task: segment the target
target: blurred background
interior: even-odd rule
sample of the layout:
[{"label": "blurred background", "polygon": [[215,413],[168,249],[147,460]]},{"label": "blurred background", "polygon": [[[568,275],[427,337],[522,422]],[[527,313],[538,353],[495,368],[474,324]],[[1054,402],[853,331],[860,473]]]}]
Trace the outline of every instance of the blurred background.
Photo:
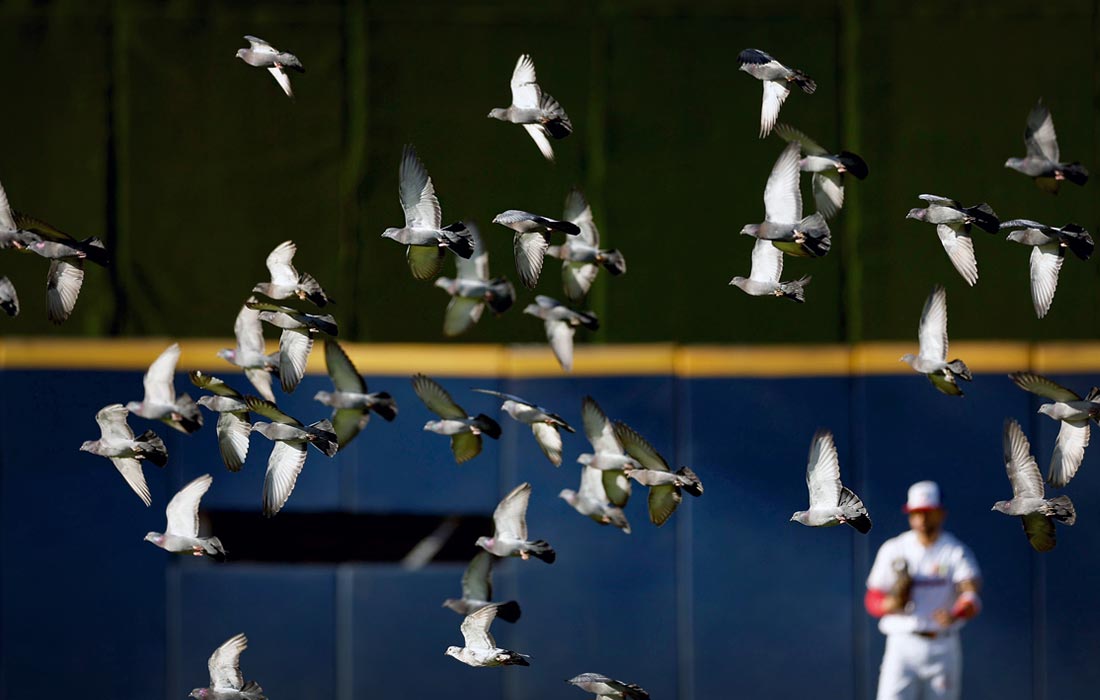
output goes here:
[{"label": "blurred background", "polygon": [[[947,527],[973,548],[986,575],[984,613],[964,631],[966,696],[1016,698],[1085,697],[1100,681],[1100,612],[1088,593],[1099,585],[1099,458],[1092,452],[1067,490],[1081,514],[1055,551],[1037,556],[1014,521],[988,509],[1010,493],[1000,454],[1003,419],[1020,420],[1045,471],[1057,429],[1003,373],[1040,370],[1081,394],[1100,381],[1098,261],[1066,260],[1049,316],[1036,320],[1029,295],[1028,249],[975,230],[980,283],[969,289],[950,265],[931,226],[903,218],[922,192],[989,204],[1002,217],[1099,228],[1095,181],[1049,196],[1003,162],[1024,153],[1024,120],[1039,97],[1051,108],[1063,158],[1099,168],[1100,2],[788,2],[576,2],[71,2],[0,3],[0,55],[8,69],[0,177],[12,206],[79,237],[103,237],[115,265],[89,268],[74,316],[57,328],[46,322],[42,258],[2,253],[0,267],[20,291],[22,315],[0,321],[0,694],[24,698],[47,683],[60,694],[106,690],[112,697],[179,697],[208,682],[204,662],[216,645],[242,630],[251,638],[241,666],[274,698],[440,697],[460,692],[505,699],[582,697],[562,680],[592,670],[642,685],[656,698],[795,696],[873,697],[883,639],[861,607],[866,574],[879,544],[907,527],[900,509],[910,482],[938,478],[951,510]],[[298,242],[296,263],[331,291],[341,335],[372,389],[392,392],[402,411],[394,425],[376,420],[331,462],[314,451],[283,514],[268,522],[258,514],[267,443],[256,438],[244,472],[228,474],[218,460],[212,420],[196,436],[164,435],[172,458],[164,471],[146,469],[155,503],[144,510],[106,462],[78,452],[103,404],[139,399],[143,368],[174,339],[184,347],[176,388],[198,395],[183,374],[202,367],[246,390],[246,381],[209,350],[231,345],[233,320],[273,248],[287,238]],[[410,276],[401,247],[379,235],[402,222],[396,175],[403,144],[414,144],[433,179],[446,219],[479,223],[494,273],[516,280],[510,231],[489,222],[510,207],[558,217],[569,187],[585,190],[604,243],[626,254],[626,276],[600,276],[588,300],[602,327],[578,334],[577,372],[560,373],[544,348],[543,324],[520,313],[534,294],[521,290],[514,309],[451,341],[441,335],[445,293]],[[474,385],[514,392],[557,411],[579,428],[579,399],[589,393],[676,463],[692,465],[707,489],[658,530],[647,521],[641,489],[627,509],[632,535],[596,526],[555,497],[578,483],[583,436],[567,436],[564,466],[555,470],[515,422],[473,462],[456,468],[444,440],[419,430],[430,417],[407,381],[417,370],[436,375],[470,413],[497,409]],[[787,260],[786,277],[813,276],[805,305],[748,297],[726,283],[749,270],[752,240],[737,231],[763,218],[762,190],[783,141],[758,138],[761,84],[736,69],[744,47],[760,48],[817,80],[815,95],[791,94],[780,117],[831,149],[859,152],[871,167],[866,181],[849,180],[827,258]],[[450,515],[466,530],[483,528],[499,497],[523,480],[533,482],[530,530],[559,549],[557,563],[507,562],[497,570],[497,597],[520,599],[524,618],[492,629],[501,644],[533,656],[531,669],[471,670],[442,654],[460,640],[459,617],[439,605],[457,593],[477,531],[416,573],[401,569],[400,555]],[[819,426],[835,431],[845,481],[865,499],[876,526],[869,535],[803,529],[785,521],[805,504],[804,466],[810,438]],[[163,525],[163,506],[179,486],[208,471],[216,480],[203,505],[232,557],[224,566],[168,556],[140,540]],[[914,348],[920,308],[934,283],[948,290],[952,351],[977,374],[964,399],[944,397],[895,359]],[[532,54],[541,86],[565,107],[576,129],[548,164],[521,128],[485,118],[510,102],[509,77],[520,53]],[[266,72],[232,58],[250,33],[302,59],[291,102]],[[330,386],[316,355],[310,377],[279,405],[308,423],[328,414],[311,396]],[[560,266],[549,260],[536,293],[561,297]]]}]

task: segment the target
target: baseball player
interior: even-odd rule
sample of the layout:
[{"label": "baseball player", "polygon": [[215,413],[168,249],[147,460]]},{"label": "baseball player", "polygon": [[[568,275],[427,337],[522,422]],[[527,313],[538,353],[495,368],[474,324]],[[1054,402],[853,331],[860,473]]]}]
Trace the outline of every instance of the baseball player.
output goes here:
[{"label": "baseball player", "polygon": [[908,513],[910,530],[885,542],[879,550],[867,581],[865,607],[872,616],[880,618],[879,629],[887,638],[879,679],[877,700],[959,699],[962,662],[959,629],[980,611],[980,569],[970,549],[942,527],[946,514],[941,502],[938,484],[929,480],[911,485],[904,510]]}]

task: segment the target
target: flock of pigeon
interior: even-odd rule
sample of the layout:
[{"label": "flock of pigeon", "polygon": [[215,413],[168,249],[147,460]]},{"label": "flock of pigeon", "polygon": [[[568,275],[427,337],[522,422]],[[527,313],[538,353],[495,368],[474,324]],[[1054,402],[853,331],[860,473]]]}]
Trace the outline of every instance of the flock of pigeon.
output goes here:
[{"label": "flock of pigeon", "polygon": [[[275,302],[308,302],[319,309],[335,302],[312,275],[294,269],[295,243],[286,240],[266,257],[271,281],[255,284],[233,323],[236,345],[217,354],[243,373],[258,395],[243,394],[219,378],[193,370],[190,381],[208,394],[197,400],[175,393],[174,378],[181,348],[173,343],[147,368],[143,400],[110,404],[95,414],[102,436],[79,449],[108,458],[147,507],[153,502],[142,471],[144,461],[164,468],[169,458],[163,440],[151,429],[135,437],[127,415],[158,421],[188,435],[204,426],[202,408],[217,414],[217,449],[229,472],[241,470],[254,432],[272,442],[262,494],[263,515],[273,517],[285,506],[303,469],[310,445],[331,458],[366,426],[373,411],[388,422],[397,419],[397,404],[387,392],[372,393],[337,340],[336,318]],[[754,296],[775,295],[802,302],[809,277],[781,282],[784,254],[802,257],[826,256],[831,246],[828,222],[844,206],[844,173],[862,179],[870,172],[862,157],[843,150],[834,155],[791,126],[776,123],[792,83],[812,95],[815,81],[758,50],[748,48],[739,55],[740,69],[763,82],[760,137],[774,131],[788,142],[767,179],[764,222],[745,226],[741,233],[755,237],[750,277],[736,277],[729,283]],[[512,307],[516,291],[506,277],[490,278],[487,253],[472,222],[444,224],[433,182],[412,146],[405,146],[399,168],[399,195],[406,222],[381,234],[405,246],[407,263],[416,280],[432,279],[451,296],[442,325],[446,337],[464,333],[477,323],[487,306],[499,315]],[[581,470],[579,490],[562,490],[558,496],[584,517],[631,533],[624,510],[635,482],[647,488],[651,523],[661,527],[679,507],[683,492],[700,497],[703,483],[689,467],[674,468],[644,437],[622,421],[612,421],[591,396],[581,403],[581,422],[593,451],[577,457]],[[480,550],[462,576],[462,597],[443,604],[461,615],[464,646],[450,646],[445,653],[471,666],[529,665],[527,655],[498,647],[488,629],[497,617],[514,624],[522,615],[517,601],[492,602],[491,572],[495,561],[502,557],[535,558],[552,565],[557,554],[547,541],[528,537],[526,515],[532,486],[523,482],[502,499],[493,514],[494,532],[475,541]],[[1088,232],[1073,223],[1057,228],[1022,219],[1001,223],[987,204],[966,207],[944,196],[920,195],[929,205],[906,216],[933,224],[953,265],[971,286],[978,280],[971,225],[1032,247],[1032,296],[1040,318],[1049,310],[1066,248],[1086,260],[1094,247]],[[562,220],[518,210],[503,211],[492,222],[513,230],[516,269],[524,288],[536,288],[546,254],[562,260],[564,295],[572,304],[582,304],[601,267],[618,276],[627,270],[622,252],[602,248],[589,206],[579,190],[568,193]],[[99,239],[78,240],[36,219],[13,211],[0,187],[0,248],[33,252],[50,260],[47,284],[49,319],[60,324],[71,314],[81,287],[84,260],[110,264]],[[1045,499],[1043,479],[1019,425],[1011,419],[1005,423],[1004,458],[1014,497],[993,509],[1020,517],[1033,548],[1045,552],[1056,544],[1052,519],[1072,525],[1075,515],[1068,496]],[[1081,464],[1093,420],[1100,422],[1100,388],[1083,397],[1035,373],[1010,375],[1021,388],[1054,401],[1039,410],[1062,423],[1046,482],[1057,488],[1067,486]],[[793,514],[790,520],[814,527],[847,524],[866,534],[872,523],[861,499],[841,483],[837,449],[831,432],[819,429],[812,441],[806,472],[810,508]],[[489,118],[522,125],[547,160],[555,158],[551,141],[567,137],[574,128],[562,106],[538,86],[532,58],[521,55],[511,77],[512,105],[490,111]],[[472,416],[434,379],[419,373],[411,378],[415,393],[438,420],[427,421],[423,429],[447,437],[458,465],[479,456],[483,437],[499,439],[503,427],[485,413]],[[963,360],[948,360],[946,291],[937,284],[925,304],[919,326],[920,353],[902,358],[945,394],[962,396],[958,381],[973,379]],[[165,533],[150,532],[144,539],[169,552],[224,560],[227,552],[218,538],[199,536],[198,505],[214,481],[208,473],[187,484],[167,503]],[[1064,180],[1083,185],[1088,175],[1078,163],[1061,164],[1050,113],[1041,102],[1030,113],[1025,136],[1028,156],[1006,162],[1052,192]],[[316,393],[315,400],[333,411],[329,417],[307,424],[277,407],[272,381],[277,377],[284,394],[296,390],[317,336],[323,337],[326,367],[335,389]],[[500,399],[500,412],[529,427],[542,452],[555,467],[563,463],[562,431],[575,432],[563,417],[524,398],[487,389],[473,390]],[[209,659],[210,686],[191,691],[194,698],[264,700],[259,684],[244,681],[238,662],[248,640],[240,633],[222,644]],[[543,320],[551,349],[564,369],[571,369],[575,328],[598,328],[596,316],[540,294],[524,311]],[[289,97],[293,96],[287,69],[305,72],[298,58],[249,35],[250,47],[236,54],[249,65],[266,68]],[[641,687],[587,672],[567,681],[600,698],[649,698]],[[803,217],[799,175],[811,171],[816,213]],[[9,280],[0,277],[0,306],[14,317],[19,300]],[[264,324],[279,329],[279,351],[266,353]],[[456,278],[439,277],[448,249],[456,256]],[[550,245],[556,233],[566,236],[559,245]]]}]

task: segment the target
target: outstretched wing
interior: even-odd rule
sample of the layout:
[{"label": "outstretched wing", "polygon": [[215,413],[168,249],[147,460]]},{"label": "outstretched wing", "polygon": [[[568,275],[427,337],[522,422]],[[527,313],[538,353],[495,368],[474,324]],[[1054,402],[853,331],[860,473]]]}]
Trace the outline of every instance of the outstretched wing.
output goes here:
[{"label": "outstretched wing", "polygon": [[1059,162],[1060,154],[1052,118],[1049,110],[1040,100],[1029,113],[1025,130],[1025,142],[1028,156],[1040,156],[1055,162]]},{"label": "outstretched wing", "polygon": [[167,521],[167,533],[181,537],[194,538],[198,536],[199,528],[198,510],[201,499],[212,483],[212,477],[208,473],[194,480],[181,489],[169,502],[166,509]]},{"label": "outstretched wing", "polygon": [[412,379],[413,387],[416,394],[430,410],[445,419],[455,419],[462,420],[468,418],[468,414],[456,403],[445,389],[435,381],[423,374],[416,374]]},{"label": "outstretched wing", "polygon": [[526,513],[530,497],[531,489],[530,483],[525,482],[516,487],[501,500],[494,512],[493,517],[495,529],[495,537],[504,537],[526,541],[527,537]]},{"label": "outstretched wing", "polygon": [[840,478],[839,460],[832,433],[824,428],[816,432],[812,442],[808,460],[806,476],[811,509],[826,508],[834,508],[839,504],[842,486]]},{"label": "outstretched wing", "polygon": [[228,640],[216,649],[208,661],[208,666],[211,682],[211,687],[215,690],[240,690],[244,685],[243,677],[239,668],[239,656],[247,647],[247,639],[244,634],[238,634]]},{"label": "outstretched wing", "polygon": [[278,286],[296,286],[299,281],[299,275],[292,265],[292,260],[296,252],[296,245],[289,240],[278,245],[266,258],[266,266],[269,271],[272,283]]},{"label": "outstretched wing", "polygon": [[918,334],[920,350],[919,355],[923,358],[935,361],[946,361],[948,352],[946,292],[943,286],[935,285],[926,302],[922,311]]},{"label": "outstretched wing", "polygon": [[1012,487],[1014,498],[1044,498],[1043,480],[1035,460],[1031,453],[1029,442],[1018,423],[1012,419],[1006,419],[1004,426],[1003,449],[1006,471]]},{"label": "outstretched wing", "polygon": [[[774,165],[767,182],[764,194],[764,201],[766,213],[766,221],[771,222],[791,224],[800,221],[802,210],[801,194],[799,185],[800,173],[799,163],[800,151],[798,143],[791,143],[782,152]],[[766,80],[765,85],[771,84]]]},{"label": "outstretched wing", "polygon": [[510,83],[513,106],[523,109],[538,109],[541,99],[541,90],[537,83],[535,68],[531,56],[524,54],[517,60]]},{"label": "outstretched wing", "polygon": [[473,649],[492,649],[496,648],[495,642],[488,630],[492,622],[496,617],[498,605],[489,605],[467,616],[460,627],[466,648]]},{"label": "outstretched wing", "polygon": [[1041,375],[1029,372],[1015,372],[1008,375],[1011,380],[1020,388],[1031,393],[1060,402],[1079,401],[1081,397],[1074,392]]},{"label": "outstretched wing", "polygon": [[491,572],[495,556],[485,550],[480,550],[470,562],[462,577],[462,594],[464,600],[491,601],[492,595]]},{"label": "outstretched wing", "polygon": [[434,186],[424,166],[418,157],[413,146],[407,145],[403,148],[402,160],[399,170],[399,189],[401,204],[405,214],[406,225],[411,228],[439,229],[441,224],[441,209],[435,194]]},{"label": "outstretched wing", "polygon": [[173,383],[175,370],[180,354],[180,348],[178,343],[174,343],[159,355],[157,359],[150,365],[144,377],[145,401],[160,404],[169,405],[175,403],[175,392]]},{"label": "outstretched wing", "polygon": [[671,471],[667,461],[638,433],[622,421],[616,421],[614,425],[614,432],[628,455],[638,461],[645,469],[661,471]]}]

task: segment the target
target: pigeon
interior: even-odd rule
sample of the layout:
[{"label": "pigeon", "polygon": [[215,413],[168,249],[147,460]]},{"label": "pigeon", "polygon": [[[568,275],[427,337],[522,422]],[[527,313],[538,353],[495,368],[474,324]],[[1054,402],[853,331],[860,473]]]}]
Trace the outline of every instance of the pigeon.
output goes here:
[{"label": "pigeon", "polygon": [[574,311],[550,297],[537,295],[534,304],[530,304],[524,309],[524,313],[542,319],[550,347],[562,368],[571,372],[573,363],[573,340],[576,326],[582,326],[593,331],[599,329],[599,321],[595,314],[589,311]]},{"label": "pigeon", "polygon": [[470,666],[477,667],[488,667],[508,665],[529,666],[528,656],[514,651],[498,648],[489,631],[489,627],[498,614],[499,604],[490,604],[466,616],[460,628],[464,638],[464,647],[450,646],[445,653]]},{"label": "pigeon", "polygon": [[494,535],[490,537],[481,536],[477,539],[476,544],[497,557],[517,556],[526,561],[532,556],[550,564],[556,560],[556,553],[546,540],[529,541],[527,535],[526,513],[531,491],[531,485],[525,482],[516,487],[500,501],[493,514],[494,526]]},{"label": "pigeon", "polygon": [[334,409],[331,420],[340,450],[368,424],[371,409],[389,423],[396,418],[398,410],[395,400],[386,392],[367,393],[367,386],[341,346],[333,338],[325,339],[325,355],[327,372],[334,386],[334,392],[318,391],[313,399]]},{"label": "pigeon", "polygon": [[623,475],[649,488],[648,509],[651,521],[656,526],[662,526],[677,508],[682,499],[681,490],[697,497],[702,495],[703,489],[701,482],[692,470],[685,466],[673,472],[664,458],[637,432],[621,421],[615,421],[614,432],[627,454],[642,466],[637,467],[632,464],[624,464]]},{"label": "pigeon", "polygon": [[1015,170],[1033,178],[1036,184],[1041,190],[1054,194],[1058,192],[1061,183],[1066,180],[1082,186],[1087,182],[1089,175],[1087,169],[1078,162],[1068,163],[1060,163],[1060,152],[1050,110],[1040,100],[1029,112],[1024,136],[1027,154],[1024,158],[1010,158],[1005,162],[1005,167]]},{"label": "pigeon", "polygon": [[1090,438],[1090,419],[1100,423],[1100,388],[1094,386],[1084,399],[1072,391],[1040,375],[1028,372],[1016,372],[1008,375],[1018,387],[1038,396],[1050,399],[1055,403],[1041,405],[1038,411],[1061,423],[1046,481],[1057,488],[1064,488],[1075,475],[1081,464]]},{"label": "pigeon", "polygon": [[741,234],[771,241],[779,249],[788,254],[800,257],[821,257],[827,254],[831,246],[831,235],[827,222],[819,212],[803,218],[800,186],[799,144],[793,143],[787,146],[777,160],[769,176],[764,193],[765,221],[760,224],[750,224],[743,227]]},{"label": "pigeon", "polygon": [[830,527],[843,523],[851,526],[862,534],[867,534],[872,526],[867,510],[860,498],[841,483],[838,454],[832,433],[825,429],[818,429],[812,440],[807,466],[806,481],[809,493],[809,510],[795,512],[789,520],[813,527]]},{"label": "pigeon", "polygon": [[548,249],[552,231],[558,231],[574,236],[580,234],[581,229],[577,224],[567,221],[561,221],[519,210],[507,210],[495,216],[492,222],[509,228],[515,232],[513,244],[517,271],[524,286],[531,290],[536,287],[543,266],[544,256]]},{"label": "pigeon", "polygon": [[133,414],[152,420],[158,420],[183,433],[190,434],[202,427],[203,421],[202,415],[197,405],[187,393],[177,397],[174,386],[175,369],[180,355],[179,343],[174,343],[161,353],[151,365],[144,376],[144,399],[140,402],[129,402],[125,407]]},{"label": "pigeon", "polygon": [[431,179],[412,145],[406,145],[403,150],[399,173],[399,196],[405,219],[404,227],[386,229],[382,237],[394,240],[407,246],[407,261],[414,278],[421,280],[430,279],[439,273],[445,253],[448,248],[459,257],[469,259],[474,253],[474,243],[470,232],[461,221],[443,227],[441,208]]},{"label": "pigeon", "polygon": [[838,154],[831,154],[818,144],[800,131],[785,124],[780,124],[775,127],[775,132],[786,141],[799,144],[805,156],[799,162],[800,171],[813,173],[812,184],[816,209],[827,219],[834,217],[843,206],[844,198],[843,174],[848,173],[860,180],[865,179],[869,173],[867,163],[855,153],[841,150]]},{"label": "pigeon", "polygon": [[225,555],[225,551],[218,537],[199,537],[199,523],[198,510],[201,499],[212,483],[212,478],[208,473],[192,481],[184,487],[171,499],[166,508],[167,524],[165,533],[149,532],[144,539],[169,552],[192,555],[198,557],[206,555],[223,562]]},{"label": "pigeon", "polygon": [[190,381],[196,386],[211,392],[213,396],[199,397],[197,404],[219,414],[216,431],[220,455],[228,470],[235,472],[241,469],[247,457],[251,427],[249,411],[244,396],[227,385],[220,379],[196,370],[189,374]]},{"label": "pigeon", "polygon": [[293,99],[294,96],[286,69],[289,68],[301,73],[306,72],[300,61],[294,54],[279,51],[265,41],[253,36],[246,35],[244,39],[250,42],[249,49],[241,48],[236,53],[236,57],[253,66],[266,68],[271,74],[287,96]]},{"label": "pigeon", "polygon": [[595,694],[598,700],[649,700],[649,693],[636,684],[630,684],[615,680],[598,673],[583,673],[565,681],[589,693]]},{"label": "pigeon", "polygon": [[254,681],[244,682],[239,666],[239,657],[246,648],[248,641],[244,634],[238,634],[228,640],[215,650],[208,661],[210,684],[209,688],[197,688],[191,691],[189,697],[199,700],[266,700],[260,685]]},{"label": "pigeon", "polygon": [[905,217],[936,225],[937,234],[953,266],[970,286],[974,286],[979,278],[973,243],[969,233],[972,224],[990,233],[998,233],[1000,223],[995,214],[988,204],[983,203],[970,207],[965,207],[955,200],[936,195],[922,194],[918,197],[929,204],[924,208],[912,208]]},{"label": "pigeon", "polygon": [[271,282],[257,283],[252,290],[274,300],[279,300],[294,296],[302,300],[309,300],[318,307],[322,307],[334,301],[309,273],[298,273],[291,263],[296,252],[296,244],[289,240],[278,245],[267,257],[265,263],[271,278]]},{"label": "pigeon", "polygon": [[511,79],[512,104],[507,108],[496,108],[490,111],[488,117],[511,123],[522,124],[546,159],[554,163],[554,152],[548,136],[560,140],[571,134],[573,129],[570,119],[559,103],[551,95],[543,93],[537,82],[534,64],[530,56],[524,53],[517,61]]},{"label": "pigeon", "polygon": [[754,296],[773,296],[787,298],[799,303],[805,303],[804,288],[811,280],[811,276],[804,276],[797,280],[786,282],[780,282],[783,268],[783,252],[766,239],[757,239],[752,250],[752,265],[749,278],[735,275],[728,284],[738,287],[747,294]]},{"label": "pigeon", "polygon": [[579,189],[575,188],[566,197],[563,218],[579,227],[580,233],[559,246],[548,246],[546,254],[562,260],[562,280],[566,298],[575,303],[583,303],[596,277],[601,265],[614,277],[626,273],[625,257],[617,249],[601,249],[599,233],[594,223],[590,206]]},{"label": "pigeon", "polygon": [[321,333],[331,336],[338,335],[338,328],[334,316],[304,313],[292,308],[275,304],[260,302],[251,299],[245,303],[249,308],[259,311],[259,320],[270,324],[281,329],[279,348],[279,376],[283,392],[292,393],[304,376],[309,355],[312,349],[315,335]]},{"label": "pigeon", "polygon": [[99,410],[96,415],[96,421],[100,428],[101,436],[97,441],[84,441],[79,450],[109,458],[132,489],[147,506],[151,506],[151,496],[143,474],[141,460],[147,460],[162,468],[167,462],[167,452],[163,441],[151,429],[136,438],[127,421],[128,410],[121,404],[111,404]]},{"label": "pigeon", "polygon": [[946,291],[942,285],[935,285],[923,307],[918,331],[919,347],[919,355],[906,354],[899,360],[906,362],[916,371],[926,375],[935,388],[948,395],[962,396],[963,392],[957,383],[959,378],[968,381],[972,381],[972,375],[963,361],[958,359],[947,361],[948,349]]},{"label": "pigeon", "polygon": [[1064,495],[1046,500],[1043,481],[1036,462],[1031,453],[1029,442],[1017,422],[1006,418],[1003,442],[1005,467],[1013,490],[1013,499],[1006,501],[997,501],[991,510],[1020,517],[1029,542],[1036,551],[1043,552],[1052,550],[1056,544],[1056,534],[1053,519],[1072,527],[1076,517],[1074,506],[1069,497]]},{"label": "pigeon", "polygon": [[622,508],[626,505],[631,493],[631,481],[624,473],[624,466],[642,467],[639,463],[626,454],[622,444],[611,422],[596,401],[590,396],[585,396],[582,400],[582,420],[586,437],[593,447],[593,453],[583,453],[576,460],[581,464],[601,471],[604,489],[609,501],[615,506]]},{"label": "pigeon", "polygon": [[622,509],[610,503],[603,484],[604,471],[588,466],[582,466],[580,490],[563,489],[558,495],[579,513],[603,525],[611,524],[622,530],[624,534],[631,534],[630,525]]},{"label": "pigeon", "polygon": [[242,307],[235,320],[234,327],[236,345],[235,349],[223,349],[218,351],[217,356],[243,369],[248,379],[264,399],[274,402],[275,398],[272,389],[272,373],[278,374],[280,363],[279,353],[266,354],[266,350],[260,318],[260,312],[249,307],[248,303],[256,300],[253,296]]},{"label": "pigeon", "polygon": [[275,421],[255,423],[251,429],[275,443],[269,457],[263,492],[263,512],[266,517],[272,517],[280,511],[292,492],[306,460],[307,445],[311,444],[328,457],[335,455],[338,447],[337,437],[332,431],[332,424],[327,420],[321,420],[307,426],[283,412],[273,403],[248,395],[244,400],[250,411]]},{"label": "pigeon", "polygon": [[793,82],[807,94],[813,94],[816,89],[816,82],[802,71],[787,67],[763,51],[751,48],[741,51],[738,58],[739,69],[763,82],[763,96],[761,110],[760,138],[764,138],[770,133],[778,118],[780,108],[790,92],[789,84]]},{"label": "pigeon", "polygon": [[562,440],[559,428],[571,433],[576,432],[564,419],[544,408],[514,395],[486,389],[472,389],[476,392],[492,395],[504,400],[501,409],[516,421],[530,426],[540,449],[555,466],[560,466],[562,462]]},{"label": "pigeon", "polygon": [[[492,568],[496,557],[486,551],[479,551],[470,562],[462,576],[462,599],[446,599],[442,605],[462,615],[467,616],[494,603],[490,602],[492,595]],[[520,618],[521,612],[519,604],[515,601],[495,604],[497,608],[497,616],[505,622],[514,623]]]},{"label": "pigeon", "polygon": [[441,277],[435,280],[434,285],[446,291],[452,297],[445,311],[443,331],[447,337],[454,337],[471,329],[480,319],[486,304],[497,314],[505,313],[514,304],[515,290],[510,281],[504,277],[489,279],[488,252],[484,247],[477,228],[473,223],[463,222],[473,244],[473,253],[468,259],[456,258],[456,279]]},{"label": "pigeon", "polygon": [[10,317],[17,316],[20,310],[18,296],[15,288],[8,277],[4,276],[0,278],[0,308]]},{"label": "pigeon", "polygon": [[999,231],[1008,231],[1007,240],[1031,246],[1030,267],[1031,294],[1035,311],[1039,318],[1043,318],[1050,308],[1056,289],[1060,271],[1067,247],[1081,260],[1088,260],[1094,250],[1094,243],[1090,234],[1081,226],[1071,223],[1060,228],[1047,226],[1031,220],[1018,219],[1001,222]]},{"label": "pigeon", "polygon": [[436,381],[422,374],[413,375],[412,382],[415,393],[431,411],[439,416],[442,420],[426,422],[423,430],[451,436],[451,449],[457,463],[461,464],[477,456],[482,450],[482,433],[497,440],[502,432],[497,422],[483,413],[471,418]]}]

